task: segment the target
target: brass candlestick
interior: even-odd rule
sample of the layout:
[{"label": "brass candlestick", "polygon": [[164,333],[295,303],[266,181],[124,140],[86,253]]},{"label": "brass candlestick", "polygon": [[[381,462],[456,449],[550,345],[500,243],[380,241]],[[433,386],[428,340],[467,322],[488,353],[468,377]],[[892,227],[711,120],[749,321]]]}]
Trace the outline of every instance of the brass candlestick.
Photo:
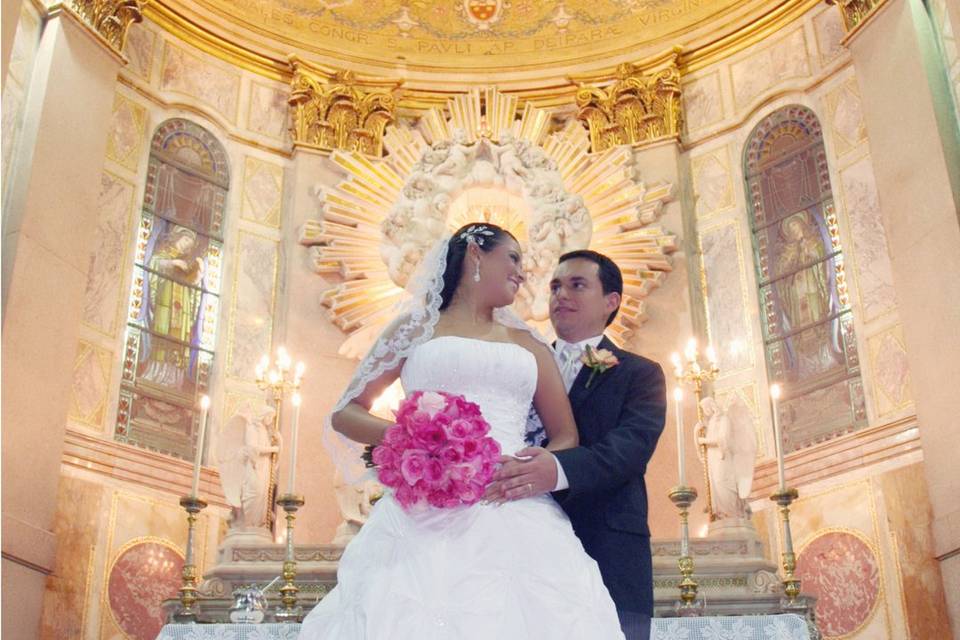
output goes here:
[{"label": "brass candlestick", "polygon": [[[264,355],[256,367],[256,381],[258,388],[269,391],[270,399],[275,409],[273,430],[271,434],[272,445],[279,441],[282,410],[286,394],[299,390],[304,370],[303,362],[299,362],[290,378],[292,358],[284,347],[278,347],[276,361],[271,364],[270,355]],[[267,526],[273,534],[276,530],[276,518],[274,506],[277,501],[279,463],[279,450],[271,453],[268,491],[266,496],[267,504]]]},{"label": "brass candlestick", "polygon": [[680,593],[680,601],[677,605],[677,611],[679,616],[697,616],[701,614],[703,609],[703,601],[697,601],[698,583],[693,579],[694,567],[694,561],[689,548],[689,527],[688,522],[689,508],[697,498],[697,492],[694,487],[686,486],[677,486],[672,488],[669,494],[669,498],[677,507],[680,511],[681,528],[679,568],[682,577],[679,585]]},{"label": "brass candlestick", "polygon": [[305,503],[303,496],[290,494],[284,494],[276,501],[286,512],[287,533],[286,544],[286,556],[283,565],[282,576],[285,584],[280,588],[281,602],[274,616],[278,622],[298,622],[302,615],[302,609],[297,603],[299,590],[295,583],[296,571],[296,565],[293,532],[296,511]]},{"label": "brass candlestick", "polygon": [[784,574],[782,580],[784,588],[785,600],[784,605],[788,607],[795,607],[800,593],[800,580],[795,576],[796,564],[796,558],[793,547],[791,530],[789,518],[789,505],[799,497],[797,489],[784,487],[771,495],[770,499],[778,504],[782,531],[783,547],[781,554],[781,561]]},{"label": "brass candlestick", "polygon": [[179,504],[187,511],[188,533],[184,564],[182,572],[183,583],[180,592],[181,609],[173,616],[178,623],[196,623],[199,609],[196,605],[198,598],[197,584],[199,583],[199,575],[194,560],[194,543],[196,514],[206,507],[207,503],[195,496],[184,496],[180,498]]},{"label": "brass candlestick", "polygon": [[[680,356],[674,352],[671,359],[674,366],[674,374],[677,381],[682,384],[692,386],[695,394],[698,423],[702,425],[704,417],[701,403],[704,383],[714,381],[720,373],[713,347],[709,345],[706,350],[707,362],[706,366],[701,365],[696,340],[691,337],[684,352],[684,358],[685,362],[681,363]],[[704,510],[709,516],[711,522],[717,519],[713,509],[708,466],[705,444],[700,444],[698,450],[703,467],[703,484],[705,491],[705,505]]]}]

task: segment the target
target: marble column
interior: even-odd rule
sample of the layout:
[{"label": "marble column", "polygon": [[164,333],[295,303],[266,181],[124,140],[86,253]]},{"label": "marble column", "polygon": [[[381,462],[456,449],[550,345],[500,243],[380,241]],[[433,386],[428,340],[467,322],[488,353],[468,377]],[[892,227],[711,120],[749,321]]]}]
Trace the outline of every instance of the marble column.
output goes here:
[{"label": "marble column", "polygon": [[956,443],[960,440],[960,423],[957,419],[956,386],[960,378],[960,228],[958,221],[960,166],[956,129],[945,92],[945,75],[932,56],[934,43],[921,0],[891,0],[847,39],[861,89],[866,123],[894,276],[895,287],[913,381],[927,483],[934,516],[935,554],[940,563],[953,633],[960,637],[960,477],[955,466]]},{"label": "marble column", "polygon": [[10,197],[3,215],[2,438],[2,533],[3,573],[2,634],[5,639],[36,638],[39,628],[45,579],[53,569],[56,541],[52,533],[67,413],[81,317],[86,274],[96,226],[98,193],[114,94],[115,78],[123,59],[109,49],[73,14],[61,10],[53,14],[45,25],[32,74],[19,156],[12,158]]},{"label": "marble column", "polygon": [[3,0],[2,5],[2,12],[0,15],[0,55],[0,83],[5,84],[14,38],[19,21],[22,0]]},{"label": "marble column", "polygon": [[[706,331],[702,297],[699,290],[700,258],[698,254],[693,200],[688,173],[680,144],[673,139],[640,147],[634,151],[635,168],[644,183],[650,185],[666,181],[674,186],[673,200],[665,206],[658,224],[667,232],[677,235],[679,250],[671,255],[673,269],[664,280],[661,288],[645,299],[648,318],[638,336],[627,348],[661,364],[667,379],[669,399],[674,385],[670,354],[682,350],[690,336],[706,337]],[[669,400],[667,424],[645,475],[650,501],[649,520],[652,536],[656,538],[677,538],[679,534],[679,518],[677,510],[667,497],[670,489],[678,484],[677,447],[674,425],[673,401]],[[705,494],[692,436],[692,427],[696,421],[696,407],[690,388],[685,388],[684,412],[687,483],[697,488],[701,496]],[[690,514],[690,532],[699,532],[707,522],[702,507],[702,497]],[[701,348],[706,344],[700,339]]]}]

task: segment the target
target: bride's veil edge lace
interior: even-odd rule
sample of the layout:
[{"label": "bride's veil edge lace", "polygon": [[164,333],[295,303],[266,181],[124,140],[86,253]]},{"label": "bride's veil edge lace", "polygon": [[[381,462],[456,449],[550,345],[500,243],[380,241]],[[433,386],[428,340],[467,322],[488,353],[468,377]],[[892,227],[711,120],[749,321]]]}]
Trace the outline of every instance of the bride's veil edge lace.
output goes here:
[{"label": "bride's veil edge lace", "polygon": [[[332,416],[362,394],[367,385],[387,371],[394,368],[416,348],[431,339],[440,314],[449,240],[444,238],[435,243],[427,252],[408,282],[403,299],[398,303],[394,320],[383,330],[358,366],[346,389],[330,413],[324,419],[322,442],[345,483],[352,484],[362,479],[367,470],[362,460],[364,445],[349,439],[333,429]],[[510,309],[505,307],[494,310],[494,320],[506,326],[528,331],[545,344],[549,342]]]}]

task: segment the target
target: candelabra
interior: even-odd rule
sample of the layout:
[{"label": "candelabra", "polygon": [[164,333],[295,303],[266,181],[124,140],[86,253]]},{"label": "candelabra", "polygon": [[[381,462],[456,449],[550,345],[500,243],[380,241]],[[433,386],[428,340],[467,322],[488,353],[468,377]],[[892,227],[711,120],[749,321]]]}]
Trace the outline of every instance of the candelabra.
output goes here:
[{"label": "candelabra", "polygon": [[[282,410],[286,394],[299,389],[304,371],[304,364],[299,362],[290,378],[292,360],[286,349],[282,346],[278,348],[276,361],[271,363],[269,355],[264,355],[256,367],[256,381],[259,388],[268,392],[275,411],[273,430],[271,439],[275,441],[279,439]],[[276,518],[274,509],[277,493],[279,465],[279,451],[271,452],[270,463],[269,485],[266,498],[267,502],[267,524],[271,533],[275,533]]]},{"label": "candelabra", "polygon": [[206,502],[194,495],[181,497],[179,503],[187,512],[188,531],[184,565],[182,572],[182,586],[179,591],[180,595],[181,608],[174,616],[177,622],[184,623],[196,623],[199,611],[196,605],[198,598],[197,585],[199,581],[199,575],[194,560],[194,543],[196,514],[207,506]]},{"label": "candelabra", "polygon": [[286,512],[286,554],[282,572],[284,584],[280,589],[281,597],[281,602],[275,614],[275,619],[280,622],[298,622],[302,615],[302,609],[297,603],[299,590],[295,583],[296,571],[296,565],[293,534],[296,511],[304,504],[304,499],[301,495],[288,494],[281,495],[277,502]]},{"label": "candelabra", "polygon": [[[682,384],[692,386],[695,394],[698,422],[702,425],[704,416],[701,404],[704,383],[715,380],[719,373],[715,352],[712,346],[708,346],[705,353],[708,362],[706,368],[700,364],[697,343],[695,338],[690,338],[684,353],[685,363],[681,362],[680,356],[676,353],[672,354],[671,359],[674,366],[674,374],[677,381]],[[703,466],[703,485],[705,489],[705,512],[709,514],[709,518],[712,523],[716,518],[712,503],[712,496],[709,479],[709,472],[705,444],[700,444],[698,450]]]},{"label": "candelabra", "polygon": [[798,606],[797,600],[800,593],[800,580],[795,576],[796,564],[796,557],[793,549],[792,536],[789,518],[789,507],[798,497],[798,491],[794,488],[782,487],[769,498],[779,506],[779,510],[783,545],[781,552],[781,561],[784,574],[782,582],[783,582],[785,598],[784,602],[785,608]]},{"label": "candelabra", "polygon": [[697,492],[695,487],[680,485],[672,488],[669,494],[670,499],[680,511],[681,527],[680,552],[678,562],[681,578],[679,586],[680,592],[680,602],[677,607],[677,611],[680,616],[696,616],[701,614],[703,610],[703,602],[697,600],[698,584],[693,578],[694,568],[694,559],[690,553],[689,542],[689,527],[688,522],[689,508],[697,498]]}]

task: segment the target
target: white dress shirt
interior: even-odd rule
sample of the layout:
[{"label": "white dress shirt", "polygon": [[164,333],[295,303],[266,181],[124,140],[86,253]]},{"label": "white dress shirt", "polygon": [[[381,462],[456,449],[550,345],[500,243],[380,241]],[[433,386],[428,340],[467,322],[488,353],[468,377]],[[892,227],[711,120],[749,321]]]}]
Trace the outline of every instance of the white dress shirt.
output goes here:
[{"label": "white dress shirt", "polygon": [[[568,393],[571,388],[577,376],[583,368],[583,362],[579,359],[588,345],[595,350],[603,338],[603,334],[575,343],[570,343],[558,338],[555,345],[555,356]],[[558,459],[554,457],[557,469],[557,483],[554,491],[569,489],[569,483],[565,473]]]}]

